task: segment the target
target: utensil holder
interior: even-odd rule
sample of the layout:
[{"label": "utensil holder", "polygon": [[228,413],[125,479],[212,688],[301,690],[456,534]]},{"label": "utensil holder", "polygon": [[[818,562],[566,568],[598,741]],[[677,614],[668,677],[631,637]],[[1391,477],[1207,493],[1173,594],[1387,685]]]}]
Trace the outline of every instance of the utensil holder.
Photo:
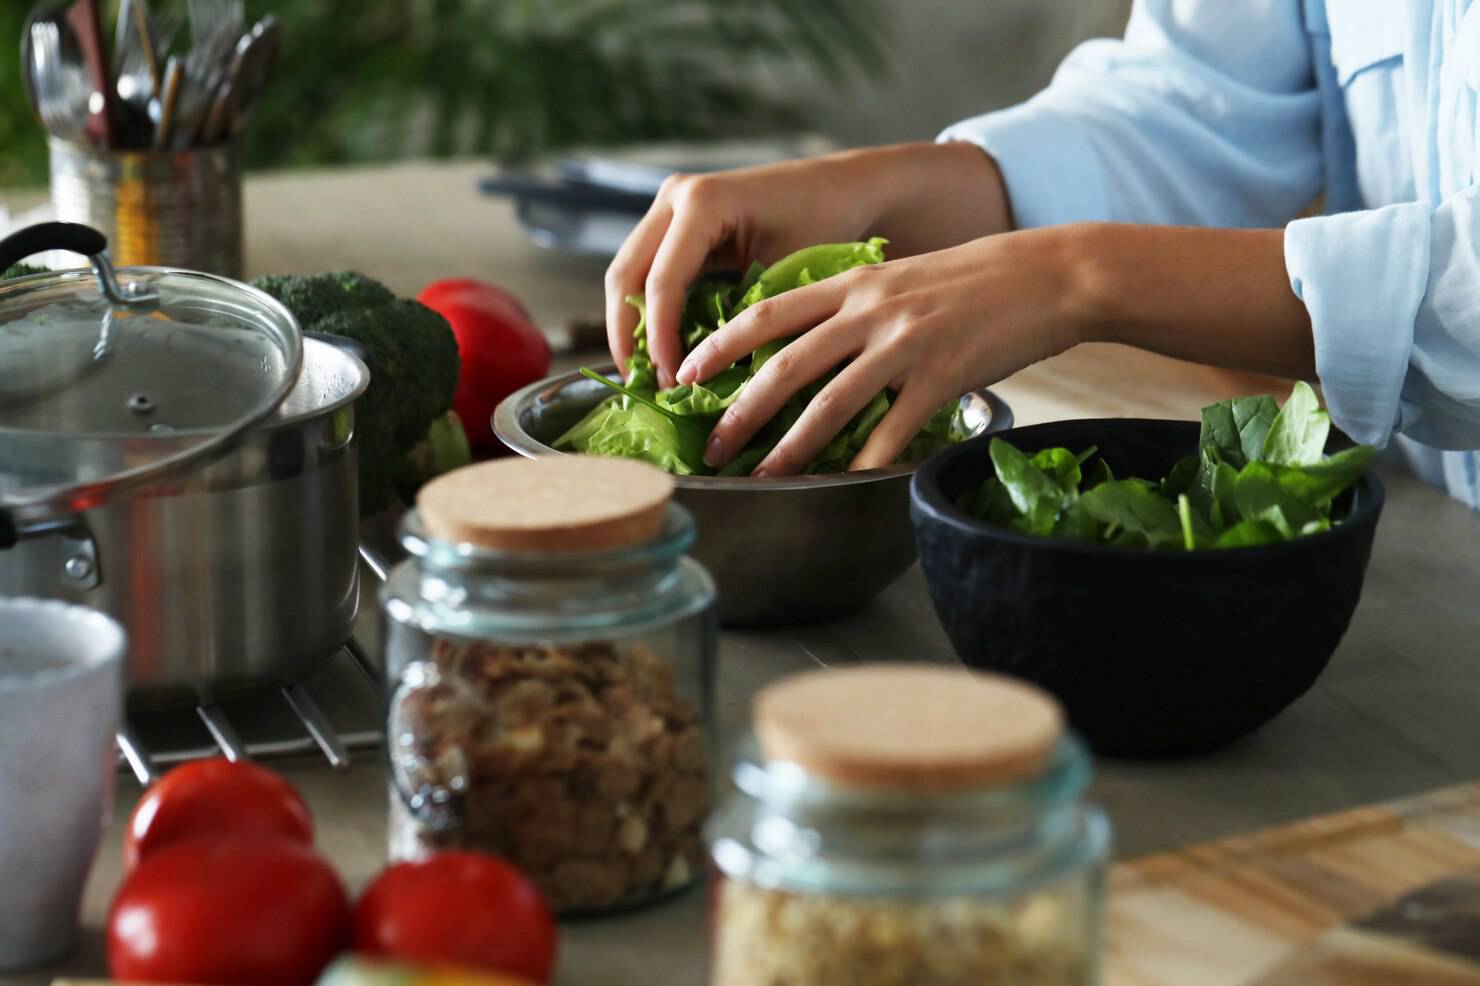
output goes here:
[{"label": "utensil holder", "polygon": [[241,151],[238,141],[186,151],[122,151],[102,149],[54,138],[49,141],[52,202],[60,219],[95,227],[107,236],[113,261],[122,266],[167,266],[212,273],[240,280],[243,270]]}]

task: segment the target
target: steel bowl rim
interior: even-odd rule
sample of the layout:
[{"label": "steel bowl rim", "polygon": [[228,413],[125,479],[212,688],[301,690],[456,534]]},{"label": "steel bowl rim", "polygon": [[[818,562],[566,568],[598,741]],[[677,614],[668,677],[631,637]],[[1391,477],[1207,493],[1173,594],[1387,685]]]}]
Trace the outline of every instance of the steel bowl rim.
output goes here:
[{"label": "steel bowl rim", "polygon": [[[803,476],[767,477],[673,476],[675,486],[680,489],[724,491],[744,491],[753,490],[790,491],[855,486],[909,477],[931,460],[927,458],[917,462],[842,473]],[[569,455],[535,440],[521,427],[518,420],[519,411],[541,393],[563,388],[584,378],[580,369],[550,376],[515,391],[498,404],[491,419],[494,434],[510,448],[524,457],[533,458],[545,455]],[[970,392],[981,397],[989,406],[992,416],[987,428],[973,438],[1005,432],[1013,426],[1012,412],[1006,403],[987,387]],[[610,375],[617,370],[613,363],[594,368],[596,372]]]}]

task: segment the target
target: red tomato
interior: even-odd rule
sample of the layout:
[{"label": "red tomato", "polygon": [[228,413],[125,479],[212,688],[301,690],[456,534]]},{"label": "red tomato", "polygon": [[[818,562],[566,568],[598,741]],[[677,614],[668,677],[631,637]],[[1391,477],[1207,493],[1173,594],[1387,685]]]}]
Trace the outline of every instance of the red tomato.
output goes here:
[{"label": "red tomato", "polygon": [[285,838],[312,847],[313,827],[308,809],[294,788],[279,775],[254,764],[215,758],[178,766],[149,788],[132,813],[124,838],[125,869],[131,869],[143,858],[165,846],[186,837],[230,834]]},{"label": "red tomato", "polygon": [[186,839],[151,854],[124,880],[109,915],[107,948],[110,977],[122,981],[209,983],[218,986],[309,986],[345,944],[350,921],[349,900],[331,867],[307,846],[287,840],[231,836]]},{"label": "red tomato", "polygon": [[473,451],[484,455],[501,454],[507,450],[492,432],[491,417],[498,403],[514,391],[549,374],[551,347],[515,297],[492,285],[468,278],[451,278],[432,282],[420,294],[417,300],[444,315],[455,333],[462,362],[460,381],[454,399],[454,410],[462,421]]},{"label": "red tomato", "polygon": [[354,948],[358,952],[416,963],[448,963],[520,975],[541,984],[549,981],[556,957],[556,929],[548,908],[537,888],[518,870],[497,858],[474,852],[444,852],[420,861],[396,864],[383,871],[363,892],[354,915]]}]

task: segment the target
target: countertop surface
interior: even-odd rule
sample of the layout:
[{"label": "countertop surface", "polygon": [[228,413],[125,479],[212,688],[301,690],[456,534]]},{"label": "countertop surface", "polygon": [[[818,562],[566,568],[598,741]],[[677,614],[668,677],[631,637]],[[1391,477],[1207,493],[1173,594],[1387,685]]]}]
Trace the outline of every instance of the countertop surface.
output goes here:
[{"label": "countertop surface", "polygon": [[[1361,605],[1330,667],[1309,694],[1254,736],[1208,758],[1158,763],[1099,761],[1093,794],[1115,821],[1118,856],[1135,857],[1480,778],[1480,677],[1473,672],[1480,622],[1479,518],[1458,503],[1406,477],[1387,472],[1389,500],[1379,531]],[[599,315],[601,268],[548,255],[523,238],[506,203],[477,196],[473,185],[485,166],[465,163],[264,176],[246,183],[248,273],[355,267],[407,294],[437,276],[466,275],[486,278],[515,291],[548,330]],[[1209,400],[1252,392],[1286,393],[1287,383],[1203,368],[1107,346],[1091,346],[1039,364],[996,386],[1020,422],[1112,415],[1190,418]],[[743,726],[751,692],[776,676],[805,667],[870,659],[953,661],[916,567],[864,612],[838,622],[797,630],[722,635],[720,688],[722,727],[729,733]],[[624,917],[564,927],[561,986],[690,986],[704,981],[705,917],[701,892]],[[385,794],[377,758],[364,754],[342,774],[308,759],[275,763],[306,795],[317,817],[320,845],[353,887],[368,879],[384,858]],[[101,973],[101,925],[119,874],[122,823],[139,792],[131,778],[121,774],[115,815],[88,887],[82,947],[63,967],[0,979],[0,986],[46,984],[55,973]],[[1110,982],[1140,983],[1121,964],[1133,942],[1113,947]],[[0,192],[0,205],[32,205],[34,194]],[[1261,972],[1272,956],[1251,952],[1247,975]],[[1189,638],[1187,660],[1196,661],[1196,641]],[[633,948],[646,940],[663,947]]]}]

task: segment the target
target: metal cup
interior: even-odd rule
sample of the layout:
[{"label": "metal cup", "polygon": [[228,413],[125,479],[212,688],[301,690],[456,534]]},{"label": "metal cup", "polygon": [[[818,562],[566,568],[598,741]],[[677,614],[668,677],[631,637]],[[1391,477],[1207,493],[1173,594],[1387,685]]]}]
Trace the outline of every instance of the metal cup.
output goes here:
[{"label": "metal cup", "polygon": [[126,633],[116,621],[97,611],[50,600],[0,597],[0,973],[43,965],[63,956],[75,945],[83,887],[111,808],[116,763],[113,746],[120,716]]},{"label": "metal cup", "polygon": [[126,266],[170,266],[241,279],[243,269],[241,149],[237,141],[182,151],[124,151],[99,148],[55,138],[49,140],[52,201],[59,219],[88,225],[106,234],[114,264]]}]

